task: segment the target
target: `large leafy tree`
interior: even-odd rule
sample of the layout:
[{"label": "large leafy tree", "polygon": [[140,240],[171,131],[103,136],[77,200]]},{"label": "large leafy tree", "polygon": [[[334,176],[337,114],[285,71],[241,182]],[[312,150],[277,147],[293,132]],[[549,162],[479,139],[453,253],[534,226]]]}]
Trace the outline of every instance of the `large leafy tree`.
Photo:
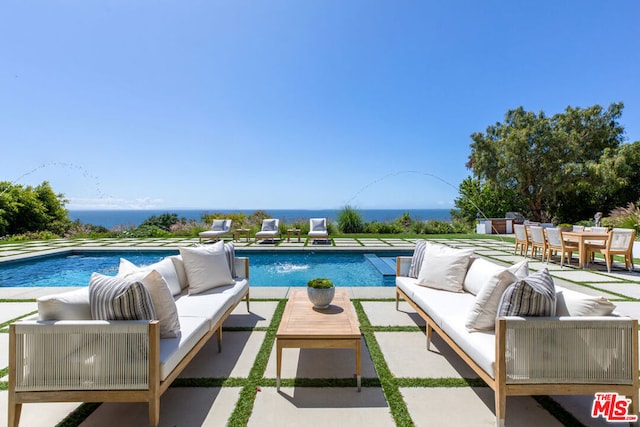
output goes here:
[{"label": "large leafy tree", "polygon": [[36,187],[19,185],[15,185],[9,182],[0,182],[0,236],[39,231],[48,231],[62,236],[72,223],[68,217],[68,212],[65,208],[66,201],[62,194],[55,194],[48,181],[46,181]]},{"label": "large leafy tree", "polygon": [[454,201],[456,209],[451,211],[451,217],[471,223],[478,218],[488,218],[503,217],[507,211],[522,211],[521,203],[518,199],[515,191],[498,191],[493,187],[488,185],[477,178],[468,177],[462,181],[459,187],[460,196]]},{"label": "large leafy tree", "polygon": [[[610,174],[616,175],[621,169],[601,167],[601,158],[606,155],[615,157],[623,140],[624,130],[619,121],[623,107],[623,103],[613,103],[606,109],[598,105],[587,108],[567,107],[564,112],[548,117],[543,112],[535,113],[526,111],[521,107],[507,112],[504,121],[488,127],[484,133],[480,132],[472,134],[471,154],[467,165],[477,178],[497,192],[514,192],[516,200],[522,203],[523,213],[533,219],[541,221],[557,220],[572,221],[592,216],[595,211],[604,211],[612,208],[619,202],[611,199],[603,200],[600,195],[612,192],[603,176],[605,170]],[[609,184],[615,180],[610,177]]]}]

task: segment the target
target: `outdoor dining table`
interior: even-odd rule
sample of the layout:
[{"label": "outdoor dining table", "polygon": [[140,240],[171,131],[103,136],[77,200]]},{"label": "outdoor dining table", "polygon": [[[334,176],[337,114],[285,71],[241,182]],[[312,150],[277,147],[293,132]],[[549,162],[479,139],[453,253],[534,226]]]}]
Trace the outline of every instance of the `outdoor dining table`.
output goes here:
[{"label": "outdoor dining table", "polygon": [[608,232],[579,231],[578,231],[567,231],[562,233],[562,238],[566,241],[578,242],[579,251],[579,264],[580,268],[585,268],[588,261],[586,247],[587,242],[592,243],[590,242],[599,241],[606,242],[609,236]]}]

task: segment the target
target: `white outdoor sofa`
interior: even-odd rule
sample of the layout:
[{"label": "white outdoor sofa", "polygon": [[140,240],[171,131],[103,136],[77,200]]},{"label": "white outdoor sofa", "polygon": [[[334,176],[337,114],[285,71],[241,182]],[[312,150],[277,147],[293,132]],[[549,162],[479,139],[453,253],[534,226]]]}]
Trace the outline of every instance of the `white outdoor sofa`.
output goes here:
[{"label": "white outdoor sofa", "polygon": [[[236,257],[233,251],[226,254],[229,272],[234,271],[231,284],[193,290],[189,281],[200,273],[191,274],[184,251],[180,248],[182,256],[169,257],[156,264],[163,278],[172,276],[177,285],[166,281],[174,296],[180,330],[171,338],[161,338],[161,320],[93,320],[87,288],[38,299],[39,315],[36,319],[19,321],[10,325],[9,348],[9,361],[8,426],[18,427],[23,403],[42,402],[148,402],[149,422],[151,426],[158,426],[160,397],[213,335],[217,337],[219,351],[221,351],[222,324],[240,302],[244,298],[249,312],[249,258]],[[211,282],[217,279],[209,268],[202,264],[196,266]],[[198,259],[209,262],[206,254]],[[66,320],[50,320],[57,317]]]},{"label": "white outdoor sofa", "polygon": [[476,373],[495,393],[496,426],[505,426],[506,397],[513,395],[593,395],[597,392],[616,392],[631,399],[629,414],[638,414],[638,320],[614,314],[602,315],[613,311],[615,306],[602,297],[594,297],[556,286],[556,317],[497,317],[494,311],[495,330],[473,331],[468,330],[470,312],[479,307],[487,314],[493,304],[486,301],[476,306],[476,299],[488,292],[480,290],[495,283],[501,267],[485,259],[471,257],[464,276],[464,284],[461,292],[454,292],[418,285],[416,277],[408,277],[413,257],[397,257],[396,310],[401,297],[426,321],[427,349],[434,330]]}]

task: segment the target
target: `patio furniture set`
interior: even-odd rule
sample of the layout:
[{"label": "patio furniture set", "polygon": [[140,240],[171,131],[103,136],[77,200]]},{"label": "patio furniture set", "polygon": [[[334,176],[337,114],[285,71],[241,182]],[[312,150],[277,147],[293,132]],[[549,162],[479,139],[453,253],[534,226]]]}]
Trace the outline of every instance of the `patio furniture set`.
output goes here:
[{"label": "patio furniture set", "polygon": [[529,274],[526,260],[509,267],[501,266],[481,258],[473,258],[471,250],[417,242],[413,257],[397,257],[396,294],[396,310],[401,297],[426,321],[427,348],[429,349],[434,330],[495,393],[496,426],[505,426],[506,396],[527,395],[593,395],[597,392],[616,392],[631,399],[629,415],[638,414],[638,320],[615,314],[615,306],[603,297],[595,297],[555,286],[547,270]]},{"label": "patio furniture set", "polygon": [[542,261],[546,258],[548,263],[554,253],[560,253],[560,267],[564,266],[565,256],[570,265],[573,252],[578,252],[579,256],[578,267],[587,268],[594,259],[594,253],[602,254],[606,263],[607,271],[611,272],[614,254],[624,256],[626,270],[632,271],[634,267],[633,260],[633,244],[636,233],[633,229],[614,228],[610,231],[605,227],[595,227],[587,228],[580,226],[573,226],[571,230],[566,230],[560,227],[554,228],[535,225],[514,225],[515,239],[514,253],[519,253],[527,257],[531,247],[531,257],[536,259],[539,250]]},{"label": "patio furniture set", "polygon": [[[199,232],[199,239],[201,244],[203,239],[210,239],[216,241],[225,236],[232,235],[234,241],[239,241],[243,234],[247,243],[249,241],[251,230],[247,228],[241,228],[234,230],[231,229],[232,219],[214,219],[210,230]],[[276,238],[280,233],[279,228],[279,219],[263,219],[261,226],[261,230],[255,234],[255,242],[261,241],[269,241],[274,243]],[[308,237],[312,243],[318,240],[328,241],[329,237],[326,218],[310,218],[310,229]],[[290,241],[291,235],[296,235],[300,243],[300,229],[294,228],[287,229],[287,241]]]},{"label": "patio furniture set", "polygon": [[89,286],[75,291],[38,298],[38,316],[11,324],[9,332],[9,355],[8,426],[18,427],[23,402],[148,402],[149,424],[155,426],[159,424],[160,397],[211,338],[217,337],[218,351],[222,350],[222,324],[243,298],[249,312],[249,259],[235,256],[232,243],[219,242],[212,246],[180,248],[180,255],[168,257],[153,265],[140,268],[125,260],[121,260],[118,276],[92,275]]}]

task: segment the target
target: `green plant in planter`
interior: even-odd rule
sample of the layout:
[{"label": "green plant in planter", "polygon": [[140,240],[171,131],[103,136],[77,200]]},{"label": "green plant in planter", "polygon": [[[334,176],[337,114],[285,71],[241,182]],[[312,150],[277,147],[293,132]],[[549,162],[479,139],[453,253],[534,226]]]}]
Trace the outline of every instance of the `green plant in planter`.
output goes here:
[{"label": "green plant in planter", "polygon": [[311,301],[316,309],[325,309],[329,307],[335,295],[335,288],[333,283],[330,279],[324,278],[311,279],[307,284],[307,292],[309,300]]},{"label": "green plant in planter", "polygon": [[316,278],[309,281],[308,280],[307,286],[311,288],[320,289],[325,289],[334,287],[333,283],[330,279],[326,278]]}]

